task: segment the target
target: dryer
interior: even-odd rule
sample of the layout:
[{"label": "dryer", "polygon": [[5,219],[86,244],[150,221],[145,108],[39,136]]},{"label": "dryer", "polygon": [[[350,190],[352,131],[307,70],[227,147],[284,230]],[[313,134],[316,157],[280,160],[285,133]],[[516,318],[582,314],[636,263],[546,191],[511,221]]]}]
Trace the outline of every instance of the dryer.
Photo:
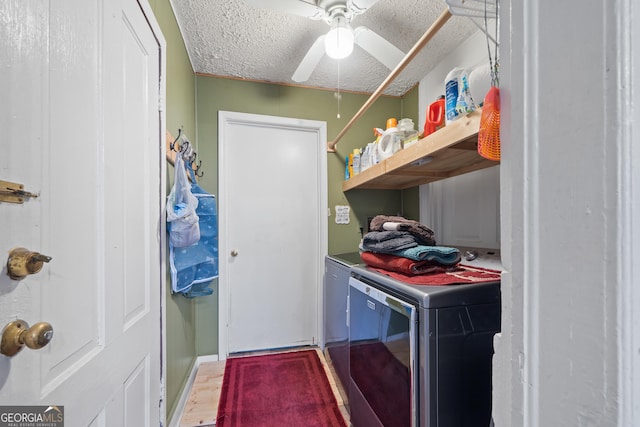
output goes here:
[{"label": "dryer", "polygon": [[442,286],[413,285],[401,282],[361,265],[351,266],[349,282],[349,363],[350,371],[349,394],[351,422],[356,427],[438,427],[489,426],[491,422],[491,374],[494,334],[500,331],[500,282]]}]

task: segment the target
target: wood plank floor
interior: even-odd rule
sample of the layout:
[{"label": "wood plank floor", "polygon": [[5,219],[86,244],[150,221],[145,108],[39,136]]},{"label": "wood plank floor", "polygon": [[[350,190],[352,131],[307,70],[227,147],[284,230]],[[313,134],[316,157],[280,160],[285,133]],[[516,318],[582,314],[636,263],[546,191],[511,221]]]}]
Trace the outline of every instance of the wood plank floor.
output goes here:
[{"label": "wood plank floor", "polygon": [[[217,413],[218,405],[223,378],[224,373],[225,361],[207,362],[200,364],[183,413],[179,426],[182,427],[197,427],[214,426]],[[325,369],[328,378],[340,409],[348,426],[349,424],[349,416],[340,392],[339,391],[339,383],[336,383],[335,376],[330,361],[327,360],[319,349],[316,349]],[[249,355],[264,354],[269,352],[256,352]],[[293,349],[292,351],[298,351],[302,349]]]}]

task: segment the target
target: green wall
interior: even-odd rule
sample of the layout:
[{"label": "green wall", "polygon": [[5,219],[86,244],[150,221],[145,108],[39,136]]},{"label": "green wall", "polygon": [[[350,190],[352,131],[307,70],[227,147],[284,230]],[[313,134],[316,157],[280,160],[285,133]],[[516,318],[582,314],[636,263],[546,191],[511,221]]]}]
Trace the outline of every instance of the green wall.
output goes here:
[{"label": "green wall", "polygon": [[[181,127],[190,138],[195,138],[196,129],[195,104],[195,76],[169,0],[149,0],[166,41],[166,128],[175,137]],[[168,421],[175,411],[176,405],[183,390],[195,360],[196,350],[196,303],[179,295],[170,295],[170,280],[167,274],[166,305],[166,397],[167,417]],[[173,167],[168,164],[167,181],[167,192],[171,188],[173,177]]]}]

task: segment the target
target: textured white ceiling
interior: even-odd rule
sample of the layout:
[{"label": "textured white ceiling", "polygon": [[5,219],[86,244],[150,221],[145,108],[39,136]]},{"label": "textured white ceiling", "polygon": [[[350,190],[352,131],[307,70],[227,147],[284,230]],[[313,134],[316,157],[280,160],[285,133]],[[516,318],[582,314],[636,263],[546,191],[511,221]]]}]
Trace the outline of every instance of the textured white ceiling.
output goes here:
[{"label": "textured white ceiling", "polygon": [[[291,78],[298,65],[316,38],[330,30],[325,21],[317,21],[291,14],[253,7],[242,0],[171,0],[195,72],[276,83],[294,84]],[[352,20],[352,27],[364,25],[381,35],[405,53],[409,50],[446,8],[445,0],[379,0],[374,6]],[[332,59],[325,55],[304,86],[372,93],[383,82],[391,71],[359,47],[355,46],[354,51],[348,58],[341,60]],[[400,96],[406,93],[446,55],[478,28],[465,17],[453,16],[423,50],[387,89],[384,94]],[[321,6],[328,0],[316,2]]]}]

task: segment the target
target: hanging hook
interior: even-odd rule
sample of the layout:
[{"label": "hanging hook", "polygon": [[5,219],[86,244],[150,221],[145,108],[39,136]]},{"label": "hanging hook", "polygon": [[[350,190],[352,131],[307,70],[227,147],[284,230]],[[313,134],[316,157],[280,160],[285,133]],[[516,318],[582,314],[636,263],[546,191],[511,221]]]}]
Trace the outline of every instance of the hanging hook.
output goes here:
[{"label": "hanging hook", "polygon": [[178,135],[170,145],[170,149],[173,151],[177,151],[179,150],[175,150],[175,146],[179,139],[181,138],[182,134],[182,128],[179,128]]},{"label": "hanging hook", "polygon": [[188,159],[184,159],[187,160],[192,164],[195,163],[197,157],[197,153],[192,149],[188,156]]},{"label": "hanging hook", "polygon": [[190,164],[192,160],[194,151],[188,140],[183,142],[180,152],[181,157],[182,157],[186,164]]},{"label": "hanging hook", "polygon": [[192,155],[193,152],[195,152],[188,138],[183,134],[181,137],[182,142],[180,152],[182,156],[185,161],[189,160]]},{"label": "hanging hook", "polygon": [[[203,176],[204,172],[200,172],[201,166],[202,166],[202,162],[201,159],[198,163],[197,167],[194,169],[194,173],[197,177],[201,178]],[[193,163],[192,166],[193,168]]]}]

